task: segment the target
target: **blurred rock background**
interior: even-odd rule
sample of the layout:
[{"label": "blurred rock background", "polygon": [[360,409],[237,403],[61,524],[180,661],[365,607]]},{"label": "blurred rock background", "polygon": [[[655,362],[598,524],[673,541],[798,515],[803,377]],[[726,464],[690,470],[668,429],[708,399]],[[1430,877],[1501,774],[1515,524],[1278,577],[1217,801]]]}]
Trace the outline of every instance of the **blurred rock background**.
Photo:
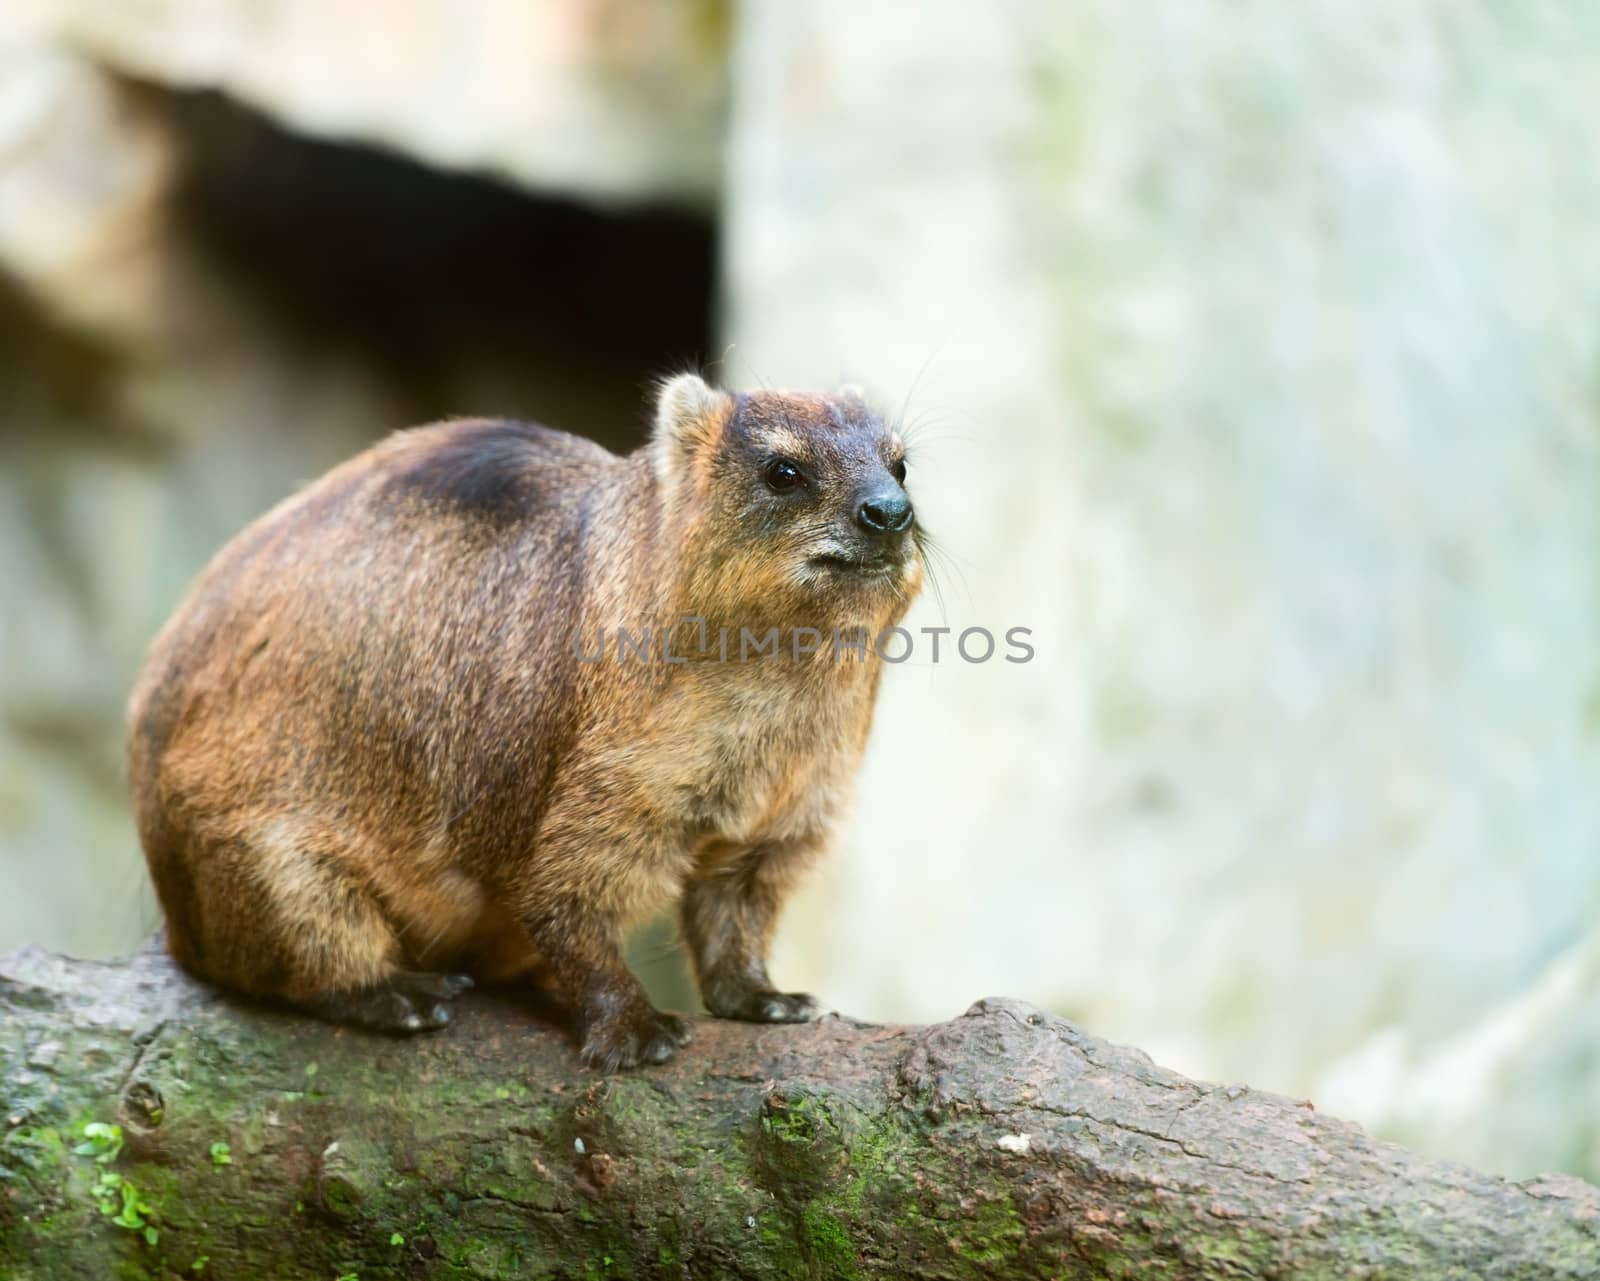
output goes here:
[{"label": "blurred rock background", "polygon": [[889,676],[850,839],[785,921],[775,973],[865,1017],[937,1019],[997,991],[1037,1000],[1191,1074],[1306,1095],[1397,1140],[1518,1175],[1556,1168],[1600,1179],[1600,264],[1590,242],[1600,219],[1600,12],[1578,0],[1430,2],[922,4],[689,0],[392,0],[380,8],[353,0],[13,0],[0,11],[0,860],[0,949],[31,941],[90,956],[127,949],[156,923],[123,794],[120,707],[144,647],[207,555],[259,510],[389,428],[452,412],[515,413],[627,446],[641,437],[650,378],[693,362],[732,385],[863,382],[913,424],[915,493],[952,558],[913,624],[1031,628],[1038,657],[1026,665],[910,662]]}]

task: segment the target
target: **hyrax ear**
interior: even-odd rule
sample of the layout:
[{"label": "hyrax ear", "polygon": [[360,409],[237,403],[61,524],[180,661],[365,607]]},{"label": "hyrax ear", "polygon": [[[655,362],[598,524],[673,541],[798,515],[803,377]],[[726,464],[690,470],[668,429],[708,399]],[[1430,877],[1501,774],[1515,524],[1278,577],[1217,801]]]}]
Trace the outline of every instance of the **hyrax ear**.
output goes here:
[{"label": "hyrax ear", "polygon": [[733,404],[731,396],[710,386],[694,373],[682,373],[663,382],[658,395],[653,442],[657,469],[665,480],[677,475],[695,454],[717,442]]},{"label": "hyrax ear", "polygon": [[837,387],[835,393],[837,399],[865,406],[869,402],[865,391],[860,385],[853,383],[844,383]]}]

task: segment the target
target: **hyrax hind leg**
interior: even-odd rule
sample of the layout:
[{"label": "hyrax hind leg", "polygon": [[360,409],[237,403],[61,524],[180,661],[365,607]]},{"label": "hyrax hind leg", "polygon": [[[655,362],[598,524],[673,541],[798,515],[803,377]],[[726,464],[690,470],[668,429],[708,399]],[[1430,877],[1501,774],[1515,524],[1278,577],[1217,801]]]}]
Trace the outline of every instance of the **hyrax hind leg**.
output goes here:
[{"label": "hyrax hind leg", "polygon": [[338,854],[298,833],[296,838],[269,826],[259,838],[236,836],[200,848],[200,856],[187,875],[169,863],[156,879],[169,922],[169,941],[175,957],[198,976],[257,997],[286,1003],[328,1020],[392,1032],[414,1032],[447,1025],[451,1004],[473,981],[464,975],[418,972],[402,967],[403,951],[378,901]]},{"label": "hyrax hind leg", "polygon": [[814,841],[780,843],[732,853],[709,862],[685,890],[681,910],[683,927],[706,1007],[715,1016],[759,1022],[800,1022],[817,1018],[821,1008],[810,994],[778,992],[767,975],[766,958],[783,900],[818,851]]}]

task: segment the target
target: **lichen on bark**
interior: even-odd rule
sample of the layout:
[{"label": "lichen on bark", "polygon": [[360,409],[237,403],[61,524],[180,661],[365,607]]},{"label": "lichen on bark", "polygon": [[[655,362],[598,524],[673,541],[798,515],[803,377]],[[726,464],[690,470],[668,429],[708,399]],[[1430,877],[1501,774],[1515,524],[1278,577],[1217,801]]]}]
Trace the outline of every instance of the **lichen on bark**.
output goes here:
[{"label": "lichen on bark", "polygon": [[[840,1019],[773,1029],[706,1020],[673,1063],[636,1074],[600,1077],[579,1068],[566,1035],[517,1003],[475,995],[450,1032],[412,1040],[381,1039],[226,1000],[187,980],[157,951],[119,965],[72,962],[29,951],[0,962],[0,1064],[6,1081],[0,1152],[0,1276],[25,1281],[71,1276],[257,1278],[693,1278],[1264,1277],[1585,1278],[1600,1275],[1600,1189],[1559,1177],[1519,1185],[1411,1155],[1289,1099],[1192,1082],[1018,1001],[983,1000],[950,1024],[883,1028]],[[153,1240],[102,1212],[96,1184],[107,1169],[136,1189]],[[75,1150],[90,1122],[121,1126],[121,1147],[109,1163]]]}]

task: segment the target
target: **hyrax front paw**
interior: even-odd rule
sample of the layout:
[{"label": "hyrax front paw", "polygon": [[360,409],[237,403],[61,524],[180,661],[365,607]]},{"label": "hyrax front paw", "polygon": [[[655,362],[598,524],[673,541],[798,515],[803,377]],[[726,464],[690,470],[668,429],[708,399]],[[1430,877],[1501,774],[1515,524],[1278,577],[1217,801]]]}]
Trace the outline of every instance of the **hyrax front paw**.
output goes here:
[{"label": "hyrax front paw", "polygon": [[402,1034],[443,1028],[451,1022],[453,1002],[474,984],[467,975],[426,972],[401,972],[378,985],[350,992],[325,995],[303,1003],[309,1011],[332,1021],[366,1027],[375,1030]]},{"label": "hyrax front paw", "polygon": [[778,1023],[794,1023],[812,1021],[821,1016],[822,1008],[814,997],[805,993],[783,993],[773,990],[764,989],[732,993],[707,994],[706,1001],[708,1009],[719,1017],[755,1022]]},{"label": "hyrax front paw", "polygon": [[658,1064],[667,1061],[676,1049],[691,1040],[688,1024],[680,1017],[644,1005],[592,1023],[585,1031],[579,1057],[585,1066],[611,1072],[644,1064]]}]

